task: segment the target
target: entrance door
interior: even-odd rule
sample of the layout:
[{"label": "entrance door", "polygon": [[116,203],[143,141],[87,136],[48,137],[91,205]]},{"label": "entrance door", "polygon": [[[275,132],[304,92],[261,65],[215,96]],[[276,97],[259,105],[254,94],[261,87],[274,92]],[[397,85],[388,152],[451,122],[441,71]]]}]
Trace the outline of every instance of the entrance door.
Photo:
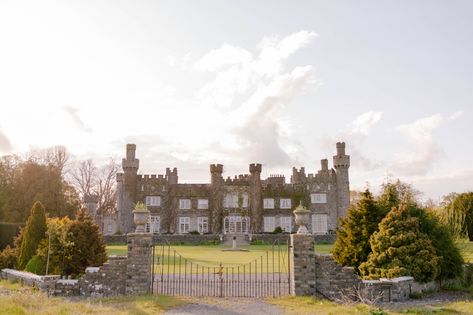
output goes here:
[{"label": "entrance door", "polygon": [[224,225],[223,223],[224,229],[224,234],[248,234],[249,230],[249,217],[237,215],[233,215],[231,216],[226,216],[224,219]]}]

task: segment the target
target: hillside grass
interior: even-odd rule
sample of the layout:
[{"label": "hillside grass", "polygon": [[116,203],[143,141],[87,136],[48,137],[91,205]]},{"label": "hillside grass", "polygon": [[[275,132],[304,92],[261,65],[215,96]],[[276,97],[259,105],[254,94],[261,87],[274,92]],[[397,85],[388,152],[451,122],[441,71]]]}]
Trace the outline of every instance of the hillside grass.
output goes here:
[{"label": "hillside grass", "polygon": [[137,314],[143,315],[150,314],[159,314],[167,310],[187,303],[182,299],[171,297],[154,295],[134,297],[130,296],[98,299],[93,299],[81,300],[56,297],[49,297],[45,294],[32,289],[28,287],[22,287],[18,284],[2,280],[0,283],[0,314],[18,315],[35,314],[62,314],[60,315],[84,314],[122,315]]}]

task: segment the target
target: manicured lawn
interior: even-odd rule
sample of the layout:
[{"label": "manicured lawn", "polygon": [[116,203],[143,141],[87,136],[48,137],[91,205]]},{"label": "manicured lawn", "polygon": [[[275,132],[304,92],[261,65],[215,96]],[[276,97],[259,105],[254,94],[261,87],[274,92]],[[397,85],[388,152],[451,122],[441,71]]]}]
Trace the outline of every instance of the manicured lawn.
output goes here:
[{"label": "manicured lawn", "polygon": [[75,301],[68,299],[56,297],[48,297],[43,293],[5,281],[0,281],[0,314],[9,314],[13,315],[28,314],[95,314],[114,315],[137,314],[158,314],[163,312],[168,309],[173,308],[186,303],[183,299],[165,296],[115,297],[117,298],[95,299],[91,299]]},{"label": "manicured lawn", "polygon": [[[169,273],[174,268],[180,268],[190,267],[191,262],[195,269],[197,264],[201,267],[217,267],[221,264],[229,268],[234,268],[236,273],[238,266],[241,273],[245,264],[245,272],[248,273],[250,268],[249,263],[253,274],[257,270],[260,272],[275,272],[287,270],[288,262],[288,254],[286,245],[277,246],[265,245],[259,245],[241,246],[241,248],[248,250],[239,252],[221,251],[227,247],[220,245],[197,246],[187,245],[174,245],[170,247],[155,246],[155,264],[162,267],[157,267],[156,272],[168,273],[167,267],[170,267]],[[108,245],[107,249],[108,255],[126,255],[127,251],[126,245]],[[329,253],[334,245],[331,244],[314,245],[316,253]],[[164,263],[159,264],[160,261]]]}]

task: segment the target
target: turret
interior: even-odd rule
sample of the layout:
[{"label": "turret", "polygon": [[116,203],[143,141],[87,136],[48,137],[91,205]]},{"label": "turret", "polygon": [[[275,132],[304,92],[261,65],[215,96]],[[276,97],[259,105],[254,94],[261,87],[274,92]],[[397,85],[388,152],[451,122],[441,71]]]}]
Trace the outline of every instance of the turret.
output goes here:
[{"label": "turret", "polygon": [[338,217],[345,217],[348,210],[350,196],[349,185],[349,175],[348,170],[350,166],[350,156],[345,154],[345,142],[337,142],[336,147],[337,151],[337,155],[333,156],[333,164],[336,171],[337,189],[337,201]]},{"label": "turret", "polygon": [[210,167],[211,178],[211,182],[210,189],[211,187],[210,204],[210,213],[209,224],[210,222],[209,230],[215,233],[219,233],[222,231],[223,213],[223,200],[224,196],[223,192],[224,188],[224,183],[222,174],[223,172],[223,164],[211,164]]},{"label": "turret", "polygon": [[223,165],[221,164],[211,164],[210,166],[211,180],[211,184],[213,184],[213,185],[221,183],[223,180],[222,173],[223,175]]},{"label": "turret", "polygon": [[291,184],[298,185],[307,183],[306,182],[307,178],[306,179],[305,169],[306,168],[302,167],[298,171],[296,167],[293,167],[292,172],[291,180]]},{"label": "turret", "polygon": [[178,182],[178,175],[177,168],[173,168],[172,172],[170,169],[171,168],[166,168],[166,175],[165,177],[168,182],[168,184],[177,184]]},{"label": "turret", "polygon": [[137,176],[137,172],[139,168],[139,160],[135,158],[136,148],[136,144],[126,144],[126,158],[122,160],[122,166],[124,173],[120,178],[121,179],[117,178],[117,182],[122,180],[122,198],[120,208],[117,207],[119,214],[123,221],[123,226],[124,232],[131,232],[133,229],[133,218],[132,211],[136,202]]},{"label": "turret", "polygon": [[328,160],[326,159],[322,159],[321,162],[321,171],[323,172],[327,172],[328,170]]},{"label": "turret", "polygon": [[250,177],[250,210],[251,216],[250,228],[252,233],[260,233],[262,229],[262,188],[261,179],[262,165],[253,163],[249,165]]}]

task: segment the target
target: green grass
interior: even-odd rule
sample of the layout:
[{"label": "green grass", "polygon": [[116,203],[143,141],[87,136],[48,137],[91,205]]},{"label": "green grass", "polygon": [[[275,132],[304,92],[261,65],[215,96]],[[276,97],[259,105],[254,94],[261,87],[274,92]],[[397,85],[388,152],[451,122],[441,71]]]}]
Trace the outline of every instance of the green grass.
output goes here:
[{"label": "green grass", "polygon": [[65,298],[53,297],[48,297],[43,293],[39,292],[27,287],[22,287],[17,284],[12,284],[6,281],[0,281],[0,314],[22,315],[25,314],[59,314],[63,315],[74,314],[93,314],[116,315],[134,314],[135,315],[158,314],[170,309],[187,303],[182,299],[165,296],[159,296],[119,297],[99,299],[75,300],[70,300]]},{"label": "green grass", "polygon": [[473,242],[470,242],[466,240],[462,240],[457,242],[457,245],[460,250],[465,261],[466,262],[473,263]]},{"label": "green grass", "polygon": [[[464,315],[473,314],[473,302],[469,301],[462,301],[447,303],[443,303],[435,305],[429,305],[413,307],[408,307],[404,306],[400,303],[391,305],[387,308],[380,308],[360,303],[348,304],[339,304],[311,297],[284,297],[282,298],[267,299],[267,302],[278,306],[284,309],[285,314],[337,314],[361,314],[359,315],[390,314],[394,315],[403,314],[453,314]],[[395,306],[397,309],[390,309]]]}]

